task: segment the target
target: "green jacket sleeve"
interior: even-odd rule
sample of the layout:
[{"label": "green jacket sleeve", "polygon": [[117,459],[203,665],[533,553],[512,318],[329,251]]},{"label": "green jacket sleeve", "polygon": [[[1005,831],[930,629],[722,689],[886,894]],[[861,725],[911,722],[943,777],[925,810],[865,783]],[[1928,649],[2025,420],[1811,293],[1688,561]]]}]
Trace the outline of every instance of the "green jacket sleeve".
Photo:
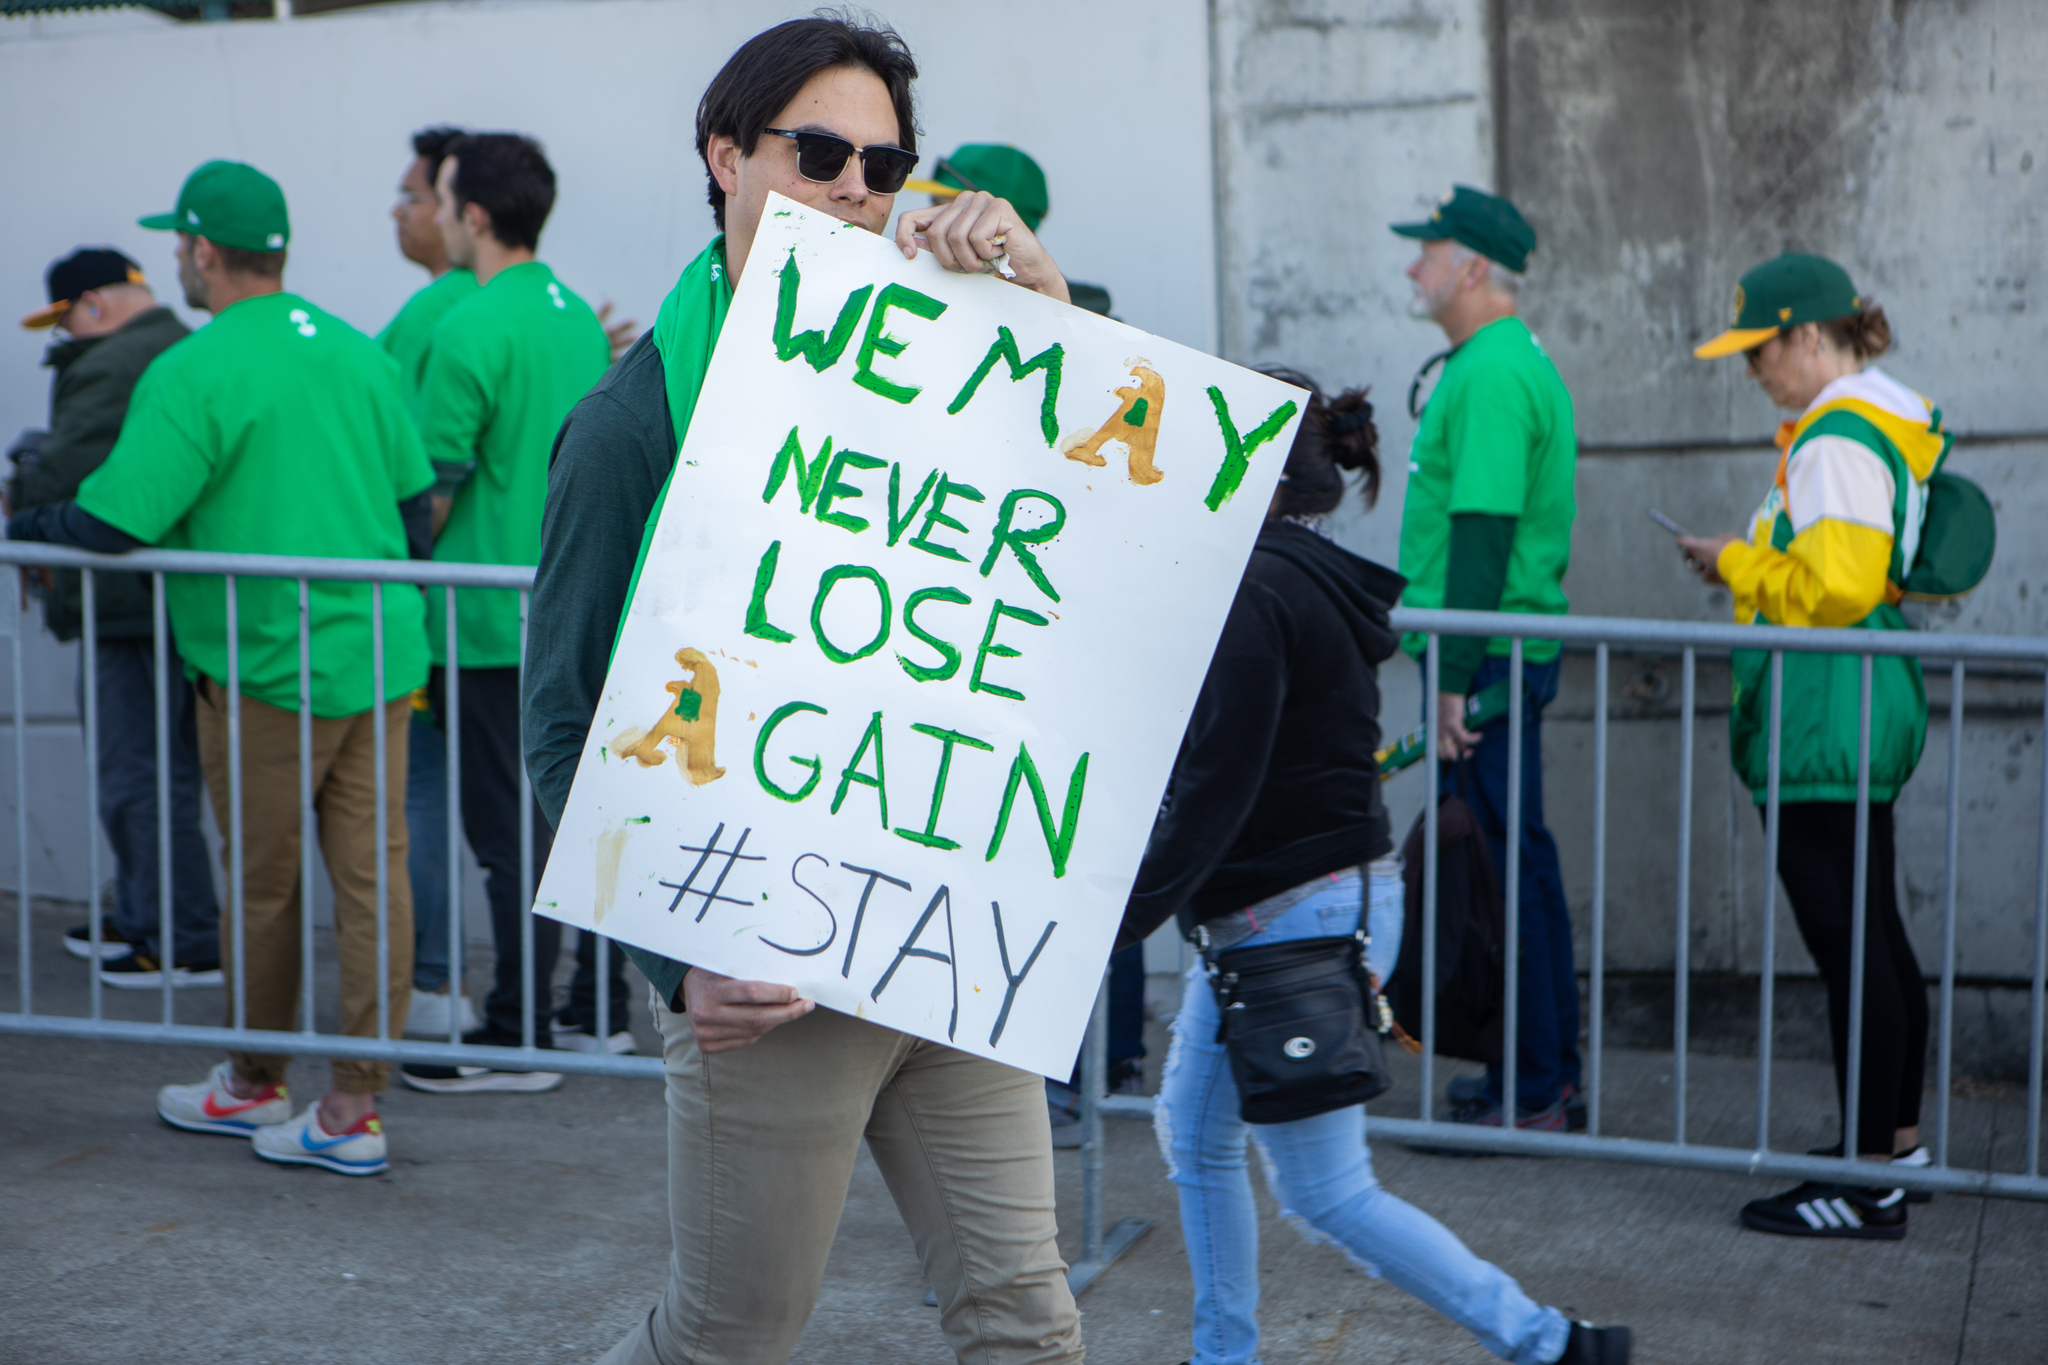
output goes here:
[{"label": "green jacket sleeve", "polygon": [[[1444,606],[1449,610],[1496,611],[1502,598],[1518,517],[1475,513],[1452,515]],[[1484,661],[1490,641],[1484,637],[1446,636],[1442,642],[1439,680],[1442,693],[1465,694],[1473,676]]]}]

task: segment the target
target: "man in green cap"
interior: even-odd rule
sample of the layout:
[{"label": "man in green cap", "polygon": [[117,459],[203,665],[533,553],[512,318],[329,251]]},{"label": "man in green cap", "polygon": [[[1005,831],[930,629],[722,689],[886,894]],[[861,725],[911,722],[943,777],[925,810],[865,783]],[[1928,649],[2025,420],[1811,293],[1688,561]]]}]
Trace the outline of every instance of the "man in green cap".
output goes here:
[{"label": "man in green cap", "polygon": [[[72,500],[28,510],[9,521],[9,538],[48,540],[111,553],[147,545],[186,550],[391,559],[426,549],[430,469],[402,400],[396,366],[374,342],[281,285],[290,226],[281,189],[253,166],[214,160],[186,180],[173,212],[140,219],[144,227],[177,231],[179,276],[189,306],[213,313],[213,322],[163,352],[141,378],[115,448]],[[334,890],[342,1033],[362,1037],[400,1034],[409,1000],[412,938],[404,819],[407,694],[424,680],[427,666],[421,594],[399,588],[382,592],[383,696],[372,695],[372,585],[315,581],[310,585],[311,797]],[[227,683],[231,650],[238,663],[241,840],[225,854],[242,866],[242,906],[229,905],[219,934],[224,961],[240,943],[247,1017],[227,1022],[265,1030],[294,1029],[301,988],[299,586],[289,578],[236,579],[237,638],[228,640],[225,583],[219,576],[173,575],[166,584],[171,622],[196,690],[200,755],[220,828],[232,830]],[[389,1078],[390,1064],[336,1058],[329,1093],[294,1118],[284,1082],[289,1057],[236,1052],[200,1083],[160,1090],[158,1114],[177,1128],[250,1138],[259,1157],[362,1176],[389,1169],[374,1098]],[[376,707],[383,706],[386,844],[377,848]],[[381,856],[389,896],[381,1011],[377,884]]]},{"label": "man in green cap", "polygon": [[[1536,233],[1508,200],[1461,184],[1425,221],[1393,225],[1393,231],[1424,243],[1407,273],[1416,286],[1411,312],[1442,327],[1451,347],[1412,444],[1400,542],[1400,570],[1409,581],[1402,600],[1408,607],[1555,614],[1568,610],[1563,588],[1574,515],[1575,431],[1571,398],[1546,352],[1516,313],[1520,280]],[[1556,694],[1561,646],[1556,640],[1526,640],[1524,648],[1522,783],[1518,863],[1520,944],[1516,1126],[1561,1130],[1571,1125],[1580,1078],[1577,991],[1570,926],[1556,847],[1543,819],[1540,717]],[[1509,717],[1468,729],[1468,701],[1508,679],[1509,640],[1447,637],[1442,642],[1437,697],[1443,782],[1455,782],[1454,761],[1471,760],[1466,788],[1503,879],[1506,871]],[[1503,1124],[1502,1067],[1493,1064],[1482,1087],[1454,1094],[1453,1122]],[[1420,659],[1427,641],[1410,633],[1403,647]]]},{"label": "man in green cap", "polygon": [[[437,219],[451,264],[472,271],[479,288],[448,311],[434,331],[420,399],[422,438],[434,470],[435,559],[532,566],[539,557],[550,450],[564,417],[610,366],[610,345],[598,317],[536,255],[539,236],[555,200],[555,174],[537,142],[520,134],[467,134],[447,145],[436,177]],[[464,833],[486,873],[497,965],[481,1028],[464,1037],[473,1042],[519,1047],[524,1042],[522,958],[529,896],[522,886],[519,685],[522,640],[519,595],[511,590],[463,589],[456,593],[456,657],[449,657],[445,594],[428,594],[428,642],[434,665],[431,689],[445,730],[447,671],[457,671],[461,802]],[[581,1014],[561,1032],[620,1050],[631,1047],[622,957],[613,953],[609,1028],[592,1022],[595,992],[593,936],[581,935],[582,970],[570,993]],[[409,1064],[400,1073],[406,1085],[439,1093],[548,1089],[561,1083],[560,1074]],[[530,979],[537,1011],[550,1017],[560,925],[539,917],[531,927]],[[533,811],[532,876],[542,875],[551,845],[551,827],[536,804]],[[534,1043],[551,1047],[549,1025],[543,1022]]]}]

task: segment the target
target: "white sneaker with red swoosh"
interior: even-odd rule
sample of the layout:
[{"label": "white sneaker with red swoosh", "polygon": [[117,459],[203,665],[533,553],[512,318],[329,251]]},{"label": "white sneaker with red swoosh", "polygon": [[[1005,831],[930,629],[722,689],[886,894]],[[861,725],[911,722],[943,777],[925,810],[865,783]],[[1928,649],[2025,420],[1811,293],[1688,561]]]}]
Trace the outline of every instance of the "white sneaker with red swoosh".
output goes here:
[{"label": "white sneaker with red swoosh", "polygon": [[161,1087],[156,1105],[161,1118],[173,1126],[190,1131],[249,1138],[261,1126],[279,1123],[291,1117],[287,1087],[280,1085],[268,1086],[253,1098],[244,1099],[233,1094],[228,1085],[231,1063],[221,1062],[204,1083]]},{"label": "white sneaker with red swoosh", "polygon": [[319,1119],[319,1104],[315,1101],[295,1119],[263,1127],[253,1136],[252,1145],[257,1157],[277,1163],[315,1165],[343,1175],[358,1176],[373,1175],[388,1171],[387,1146],[378,1115],[370,1113],[341,1135],[326,1132]]}]

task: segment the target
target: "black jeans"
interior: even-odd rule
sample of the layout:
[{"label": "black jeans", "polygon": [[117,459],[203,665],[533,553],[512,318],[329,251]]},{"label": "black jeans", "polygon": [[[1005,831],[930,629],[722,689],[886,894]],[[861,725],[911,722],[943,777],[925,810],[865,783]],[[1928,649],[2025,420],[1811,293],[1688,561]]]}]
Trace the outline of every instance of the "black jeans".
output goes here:
[{"label": "black jeans", "polygon": [[[115,857],[116,895],[106,914],[124,938],[161,960],[159,885],[160,862],[154,647],[149,640],[99,639],[96,664],[98,812]],[[205,796],[198,755],[193,695],[173,640],[167,636],[165,667],[169,726],[173,963],[211,966],[219,961],[220,910],[201,824]],[[78,688],[82,717],[84,680],[82,668]]]},{"label": "black jeans", "polygon": [[[1929,1024],[1926,986],[1899,912],[1896,894],[1892,804],[1875,802],[1870,806],[1862,1053],[1856,1155],[1893,1155],[1894,1129],[1918,1126]],[[1847,802],[1785,802],[1781,807],[1778,869],[1803,938],[1826,982],[1838,1105],[1845,1105],[1849,1030],[1850,960],[1855,862],[1856,806]]]},{"label": "black jeans", "polygon": [[[484,1002],[485,1030],[491,1042],[517,1046],[522,1039],[521,920],[531,909],[521,896],[519,812],[520,730],[519,673],[518,668],[459,669],[460,800],[465,838],[485,873],[496,957],[494,983]],[[537,1047],[551,1047],[552,981],[563,927],[556,920],[534,916],[532,965]],[[595,1012],[595,936],[579,934],[578,966],[569,991],[571,1020],[589,1029]],[[609,949],[611,1033],[627,1028],[628,1003],[624,981],[624,954],[614,946]],[[532,811],[534,885],[538,886],[552,845],[553,830],[535,802]],[[436,667],[429,681],[436,719],[446,728],[446,670]]]}]

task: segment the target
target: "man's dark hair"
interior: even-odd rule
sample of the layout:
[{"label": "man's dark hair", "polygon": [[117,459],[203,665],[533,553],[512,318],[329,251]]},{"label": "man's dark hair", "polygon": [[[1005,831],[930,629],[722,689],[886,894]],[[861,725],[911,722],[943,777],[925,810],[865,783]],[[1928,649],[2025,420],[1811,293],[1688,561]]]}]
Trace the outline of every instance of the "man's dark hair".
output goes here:
[{"label": "man's dark hair", "polygon": [[537,249],[539,236],[555,200],[556,178],[538,142],[527,136],[508,133],[463,134],[449,144],[442,155],[457,160],[452,186],[458,212],[469,203],[477,204],[489,214],[491,235],[505,248]]},{"label": "man's dark hair", "polygon": [[286,251],[255,251],[229,247],[214,241],[213,246],[220,255],[224,269],[231,274],[248,275],[270,279],[281,279],[286,263]]},{"label": "man's dark hair", "polygon": [[427,163],[426,174],[430,185],[437,179],[441,165],[451,145],[466,134],[463,130],[449,125],[436,125],[417,131],[412,135],[411,144],[416,156]]},{"label": "man's dark hair", "polygon": [[731,137],[743,155],[752,155],[766,126],[818,72],[841,67],[864,69],[879,78],[888,90],[899,123],[898,143],[905,151],[916,151],[916,130],[911,85],[917,75],[915,60],[896,31],[876,21],[861,23],[844,13],[822,10],[815,17],[789,21],[754,36],[735,52],[706,89],[697,111],[696,146],[707,168],[708,197],[718,229],[725,229],[725,193],[709,170],[708,151],[712,136]]}]

